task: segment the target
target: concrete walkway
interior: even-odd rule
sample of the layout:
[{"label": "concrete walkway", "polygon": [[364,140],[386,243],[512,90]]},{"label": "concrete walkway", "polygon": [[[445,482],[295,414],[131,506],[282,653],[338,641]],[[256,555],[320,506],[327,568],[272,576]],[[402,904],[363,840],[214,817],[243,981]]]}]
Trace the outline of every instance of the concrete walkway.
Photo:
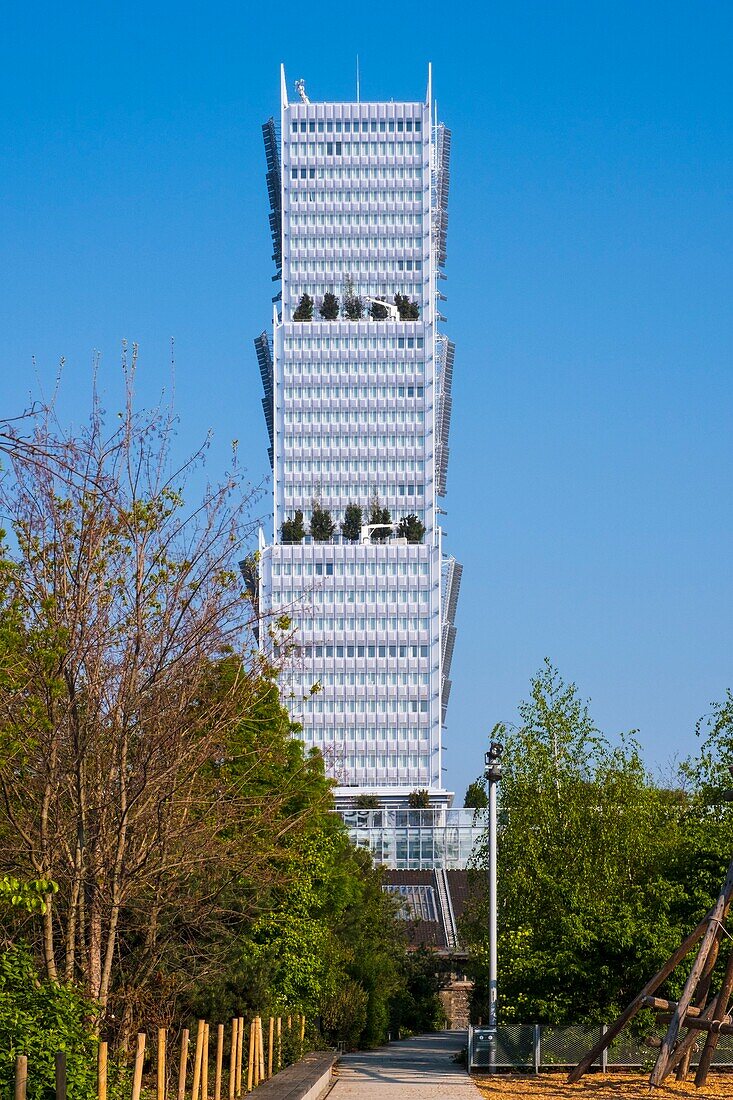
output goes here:
[{"label": "concrete walkway", "polygon": [[466,1033],[462,1031],[446,1031],[390,1044],[375,1051],[344,1055],[336,1068],[336,1083],[329,1096],[334,1100],[434,1100],[478,1100],[479,1092],[462,1066],[453,1062],[453,1058],[466,1042]]}]

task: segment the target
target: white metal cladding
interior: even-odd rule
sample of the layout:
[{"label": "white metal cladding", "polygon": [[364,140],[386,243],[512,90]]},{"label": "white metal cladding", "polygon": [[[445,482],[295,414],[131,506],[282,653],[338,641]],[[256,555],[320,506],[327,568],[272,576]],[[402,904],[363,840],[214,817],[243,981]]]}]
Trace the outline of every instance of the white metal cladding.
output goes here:
[{"label": "white metal cladding", "polygon": [[[395,103],[289,103],[283,75],[279,156],[272,155],[272,127],[267,127],[268,185],[273,211],[274,168],[280,171],[281,232],[272,236],[282,242],[282,302],[273,319],[272,370],[262,337],[257,346],[271,418],[274,484],[272,545],[260,547],[261,605],[265,615],[288,614],[293,622],[294,654],[282,681],[283,695],[293,717],[301,722],[306,746],[320,749],[341,790],[442,788],[441,703],[443,613],[441,532],[436,522],[436,495],[445,476],[453,346],[435,330],[437,266],[445,261],[446,134],[437,157],[430,101]],[[375,496],[395,521],[414,513],[427,528],[422,546],[391,537],[383,544],[347,543],[339,527],[348,504],[361,505],[365,518]],[[362,297],[405,295],[419,306],[418,320],[322,320],[318,311],[327,290],[342,298],[348,283]],[[282,544],[281,524],[302,510],[307,531],[314,501],[331,512],[337,532],[329,543]],[[313,321],[295,322],[292,315],[305,292],[315,300]]]}]

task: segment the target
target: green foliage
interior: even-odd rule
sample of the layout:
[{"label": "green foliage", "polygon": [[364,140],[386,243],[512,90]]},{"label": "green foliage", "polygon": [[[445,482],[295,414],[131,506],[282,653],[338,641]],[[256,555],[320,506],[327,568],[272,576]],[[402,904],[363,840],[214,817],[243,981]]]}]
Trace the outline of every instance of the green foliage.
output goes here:
[{"label": "green foliage", "polygon": [[429,791],[426,789],[414,789],[408,796],[408,806],[411,808],[430,808],[430,800]]},{"label": "green foliage", "polygon": [[401,320],[418,320],[420,313],[418,304],[412,300],[406,295],[396,293],[394,297],[394,302],[398,309]]},{"label": "green foliage", "polygon": [[468,785],[464,799],[464,808],[482,809],[488,807],[488,796],[484,785],[481,780],[477,780]]},{"label": "green foliage", "polygon": [[1,875],[0,880],[0,913],[4,907],[24,910],[29,913],[38,912],[42,913],[46,911],[46,896],[56,893],[58,889],[57,884],[46,879],[23,882],[10,875]]},{"label": "green foliage", "polygon": [[[499,984],[504,1022],[597,1023],[616,1015],[678,944],[686,925],[679,922],[687,890],[674,869],[680,843],[681,799],[654,785],[644,769],[636,742],[627,735],[613,748],[598,730],[573,684],[566,684],[548,661],[532,681],[530,699],[519,706],[520,726],[505,731],[505,768],[500,787],[499,890]],[[486,1016],[487,964],[486,911],[479,903],[463,931],[472,948],[476,979],[475,1014]],[[483,870],[488,864],[488,850],[485,842],[477,862]]]},{"label": "green foliage", "polygon": [[321,1004],[321,1015],[324,1038],[333,1045],[339,1042],[344,1043],[349,1048],[355,1047],[367,1023],[367,1009],[369,998],[368,994],[356,981],[346,978],[338,988],[324,997]]},{"label": "green foliage", "polygon": [[359,541],[363,519],[363,512],[361,506],[354,504],[348,504],[345,510],[344,519],[341,525],[341,529],[343,537],[353,542]]},{"label": "green foliage", "polygon": [[285,544],[292,544],[301,543],[305,536],[304,516],[302,510],[296,510],[294,518],[284,521],[281,528],[281,541]]},{"label": "green foliage", "polygon": [[23,947],[13,946],[0,954],[0,1095],[10,1097],[13,1090],[15,1058],[20,1053],[28,1056],[28,1100],[45,1100],[54,1094],[55,1052],[67,1051],[67,1075],[69,1095],[76,1100],[92,1100],[96,1095],[96,1041],[92,1033],[93,1008],[72,988],[41,979],[36,971],[30,952]]},{"label": "green foliage", "polygon": [[385,305],[381,304],[381,300],[374,300],[370,306],[370,317],[374,320],[386,320],[389,316],[389,312]]},{"label": "green foliage", "polygon": [[338,319],[340,311],[340,305],[338,297],[333,292],[329,291],[324,294],[322,303],[319,309],[319,313],[324,320],[333,321]]},{"label": "green foliage", "polygon": [[435,1031],[445,1026],[445,1015],[439,995],[441,986],[440,965],[434,953],[422,946],[407,954],[404,967],[405,979],[404,988],[393,998],[391,1017],[391,1029],[396,1032],[417,1034]]},{"label": "green foliage", "polygon": [[362,319],[364,312],[364,303],[362,299],[355,291],[353,283],[349,276],[345,283],[343,301],[343,307],[345,315],[349,320],[356,321]]},{"label": "green foliage", "polygon": [[406,538],[409,543],[418,544],[422,543],[426,530],[425,526],[414,512],[407,515],[400,520],[397,532],[398,537]]},{"label": "green foliage", "polygon": [[325,509],[316,501],[313,501],[312,508],[310,526],[310,533],[315,542],[329,542],[333,536],[336,526],[329,510]]},{"label": "green foliage", "polygon": [[[391,515],[389,509],[381,506],[377,497],[375,496],[371,503],[369,521],[370,524],[391,524]],[[391,533],[391,527],[373,529],[371,536],[372,541],[378,541],[387,538]]]},{"label": "green foliage", "polygon": [[356,797],[354,801],[354,805],[356,809],[366,810],[371,809],[379,809],[381,804],[378,796],[374,795],[363,794]]},{"label": "green foliage", "polygon": [[302,322],[309,322],[313,320],[314,302],[310,295],[304,293],[301,297],[298,305],[293,313],[293,321]]}]

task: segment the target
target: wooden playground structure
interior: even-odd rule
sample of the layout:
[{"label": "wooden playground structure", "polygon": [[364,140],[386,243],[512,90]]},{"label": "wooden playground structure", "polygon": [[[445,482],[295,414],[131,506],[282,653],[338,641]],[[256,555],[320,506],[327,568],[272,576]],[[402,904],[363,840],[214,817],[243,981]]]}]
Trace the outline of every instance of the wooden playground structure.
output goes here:
[{"label": "wooden playground structure", "polygon": [[[684,1082],[688,1076],[693,1049],[701,1033],[705,1033],[705,1043],[699,1059],[694,1082],[698,1089],[706,1085],[714,1053],[721,1034],[733,1035],[733,1019],[728,1011],[733,991],[733,948],[729,951],[721,984],[717,991],[711,991],[713,974],[723,939],[733,939],[726,925],[733,895],[733,861],[714,906],[633,1000],[588,1053],[569,1074],[568,1083],[578,1082],[606,1048],[641,1010],[647,1008],[657,1011],[668,1027],[649,1079],[651,1088],[661,1086],[672,1072],[676,1071],[677,1081]],[[697,953],[678,1003],[655,995],[662,985],[696,947]]]}]

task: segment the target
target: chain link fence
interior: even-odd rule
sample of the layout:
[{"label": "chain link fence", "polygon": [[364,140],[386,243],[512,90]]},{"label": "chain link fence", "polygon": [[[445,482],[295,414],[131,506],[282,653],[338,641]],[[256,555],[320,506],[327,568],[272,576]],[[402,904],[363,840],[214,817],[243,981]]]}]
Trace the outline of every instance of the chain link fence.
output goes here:
[{"label": "chain link fence", "polygon": [[[498,1027],[493,1034],[487,1027],[470,1027],[468,1033],[468,1063],[470,1069],[517,1070],[536,1073],[574,1067],[598,1040],[605,1029],[580,1026],[509,1025]],[[600,1071],[623,1069],[639,1070],[650,1069],[656,1059],[663,1032],[659,1031],[640,1040],[629,1033],[621,1033],[592,1065]],[[721,1035],[713,1057],[713,1065],[733,1072],[733,1036]],[[695,1066],[706,1036],[702,1035],[693,1049],[691,1065]]]}]

